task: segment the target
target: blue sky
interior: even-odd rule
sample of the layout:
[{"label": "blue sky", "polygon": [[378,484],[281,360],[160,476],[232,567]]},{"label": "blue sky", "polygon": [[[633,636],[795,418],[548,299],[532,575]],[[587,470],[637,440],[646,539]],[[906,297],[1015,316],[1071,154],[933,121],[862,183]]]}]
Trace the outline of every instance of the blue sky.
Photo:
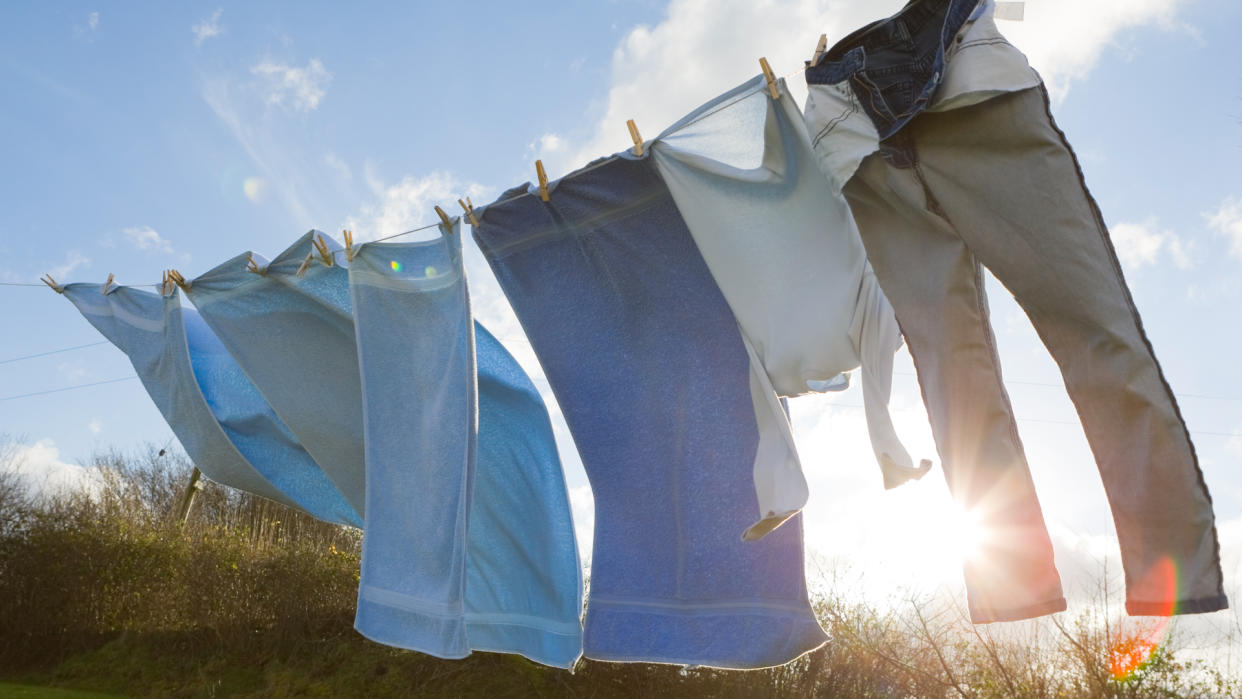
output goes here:
[{"label": "blue sky", "polygon": [[[774,0],[763,5],[735,0],[571,2],[554,9],[518,3],[374,3],[345,13],[340,4],[7,4],[0,8],[1,160],[0,283],[32,282],[49,271],[60,281],[153,283],[167,266],[194,276],[247,248],[272,256],[312,226],[333,233],[350,226],[362,240],[431,223],[434,203],[453,211],[459,195],[483,204],[508,187],[533,178],[533,159],[542,156],[553,177],[628,145],[627,117],[649,137],[704,101],[752,76],[763,54],[801,100],[800,66],[822,31],[835,38],[900,6],[899,0]],[[1242,53],[1236,38],[1242,7],[1230,0],[1033,0],[1022,23],[999,23],[1045,77],[1055,98],[1054,113],[1082,160],[1086,178],[1110,225],[1145,325],[1190,425],[1217,508],[1230,589],[1242,599],[1242,362],[1236,361],[1242,341]],[[869,455],[856,387],[845,394],[794,400],[795,429],[814,493],[807,514],[807,542],[823,566],[845,564],[886,590],[925,578],[960,586],[949,500],[938,468],[922,482],[885,494]],[[1093,580],[1096,563],[1115,555],[1115,537],[1097,473],[1052,361],[1003,287],[989,289],[1005,372],[1067,585]],[[171,434],[136,380],[0,403],[0,431],[22,439],[30,472],[62,478],[96,449],[170,440]],[[0,360],[99,340],[72,306],[45,288],[0,286]],[[119,351],[105,345],[0,366],[0,398],[133,374]],[[477,312],[541,382],[539,369],[481,257],[472,250],[469,263]],[[920,457],[935,455],[909,362],[903,350],[895,383],[898,426]],[[558,431],[580,526],[589,526],[594,508],[571,441],[557,414]]]}]

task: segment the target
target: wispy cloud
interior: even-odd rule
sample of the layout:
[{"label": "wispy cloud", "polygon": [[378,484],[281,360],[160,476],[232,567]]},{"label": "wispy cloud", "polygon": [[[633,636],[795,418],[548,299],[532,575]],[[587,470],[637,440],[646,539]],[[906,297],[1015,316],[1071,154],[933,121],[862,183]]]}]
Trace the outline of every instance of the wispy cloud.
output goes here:
[{"label": "wispy cloud", "polygon": [[1230,254],[1234,257],[1242,260],[1242,197],[1231,197],[1224,200],[1215,211],[1205,214],[1210,228],[1218,234],[1226,238],[1230,247]]},{"label": "wispy cloud", "polygon": [[324,156],[325,163],[339,174],[342,179],[347,181],[352,179],[352,172],[348,164],[334,154],[329,153]]},{"label": "wispy cloud", "polygon": [[295,180],[304,169],[281,148],[279,135],[266,126],[263,119],[250,114],[239,104],[227,79],[209,79],[203,86],[202,96],[210,108],[226,126],[260,172],[258,176],[248,177],[241,185],[243,195],[253,203],[263,202],[270,187],[279,196],[286,209],[294,219],[293,228],[315,226],[317,222],[299,192],[300,188]]},{"label": "wispy cloud", "polygon": [[222,14],[222,8],[217,8],[210,17],[196,24],[192,25],[191,30],[194,36],[194,42],[197,47],[210,38],[216,37],[223,33],[223,27],[220,25],[219,20]]},{"label": "wispy cloud", "polygon": [[172,253],[172,247],[168,240],[164,239],[159,233],[149,226],[129,227],[123,230],[124,236],[135,249],[142,251],[154,251]]},{"label": "wispy cloud", "polygon": [[88,422],[87,427],[91,434],[97,436],[102,433],[102,422],[98,417],[92,419]]},{"label": "wispy cloud", "polygon": [[251,68],[251,73],[261,80],[265,100],[267,104],[298,112],[307,112],[315,110],[326,93],[326,89],[332,78],[319,59],[312,58],[305,67],[297,67],[268,60],[264,60]]},{"label": "wispy cloud", "polygon": [[1165,257],[1181,270],[1191,268],[1191,260],[1186,246],[1180,238],[1171,231],[1159,228],[1157,223],[1153,218],[1141,223],[1119,223],[1110,227],[1111,237],[1119,259],[1127,271],[1136,271],[1144,267],[1157,265]]},{"label": "wispy cloud", "polygon": [[66,259],[64,263],[54,267],[49,270],[49,274],[59,282],[64,282],[70,274],[81,267],[90,265],[90,259],[83,255],[80,251],[74,249],[66,252]]},{"label": "wispy cloud", "polygon": [[88,17],[87,24],[90,31],[94,31],[98,29],[99,23],[99,12],[91,12]]}]

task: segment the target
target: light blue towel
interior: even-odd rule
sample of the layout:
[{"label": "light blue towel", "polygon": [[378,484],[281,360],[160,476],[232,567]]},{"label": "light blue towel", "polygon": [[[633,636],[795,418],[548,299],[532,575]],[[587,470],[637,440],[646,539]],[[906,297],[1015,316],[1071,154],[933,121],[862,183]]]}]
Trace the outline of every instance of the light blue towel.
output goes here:
[{"label": "light blue towel", "polygon": [[[277,414],[342,493],[354,511],[365,517],[362,399],[353,326],[348,297],[347,271],[338,265],[327,266],[318,262],[308,265],[303,279],[296,274],[313,248],[312,239],[319,236],[334,251],[341,247],[325,235],[311,230],[269,264],[252,252],[237,256],[192,281],[187,293],[206,321]],[[259,272],[246,268],[252,258]]]},{"label": "light blue towel", "polygon": [[[786,663],[827,640],[812,611],[805,586],[800,515],[759,541],[741,542],[739,535],[753,520],[758,507],[752,473],[763,441],[751,389],[752,363],[736,321],[651,160],[622,154],[594,163],[552,185],[548,203],[524,186],[509,191],[480,213],[475,236],[523,326],[555,392],[590,479],[596,505],[593,559],[584,640],[586,658],[754,668]],[[786,420],[774,398],[772,419]]]},{"label": "light blue towel", "polygon": [[370,243],[356,250],[349,272],[365,401],[368,525],[365,532],[356,629],[375,641],[457,659],[477,650],[517,653],[550,666],[571,667],[581,654],[581,576],[565,484],[547,412],[535,387],[496,339],[472,320],[461,263],[460,230],[456,225],[436,240],[411,243]]},{"label": "light blue towel", "polygon": [[358,526],[361,520],[278,418],[195,311],[182,308],[176,290],[166,297],[129,287],[109,286],[106,291],[97,284],[70,284],[63,288],[66,296],[107,339],[127,354],[147,391],[194,463],[211,480],[303,509],[318,518]]}]

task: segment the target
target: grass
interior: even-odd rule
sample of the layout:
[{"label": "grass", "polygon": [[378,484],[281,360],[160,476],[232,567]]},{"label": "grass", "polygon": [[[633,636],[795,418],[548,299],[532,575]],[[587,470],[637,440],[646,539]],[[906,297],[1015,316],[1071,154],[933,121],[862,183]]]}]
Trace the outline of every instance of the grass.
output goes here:
[{"label": "grass", "polygon": [[1242,684],[1205,662],[1187,658],[1175,638],[1152,644],[1141,625],[1121,625],[1106,599],[1076,616],[1059,615],[1017,625],[973,626],[953,599],[918,598],[890,608],[869,607],[831,585],[815,607],[831,641],[816,651],[779,668],[748,672],[582,661],[573,673],[544,667],[514,656],[478,652],[465,660],[446,661],[369,642],[351,630],[359,563],[359,532],[315,521],[286,508],[210,484],[200,495],[186,527],[174,517],[190,464],[152,448],[137,454],[102,454],[93,463],[95,477],[77,490],[33,497],[4,465],[5,450],[0,443],[0,678],[19,684],[0,685],[2,696],[101,696],[67,693],[74,689],[129,696],[213,697],[220,696],[577,696],[610,697],[641,695],[888,697],[1099,697],[1242,696]]}]

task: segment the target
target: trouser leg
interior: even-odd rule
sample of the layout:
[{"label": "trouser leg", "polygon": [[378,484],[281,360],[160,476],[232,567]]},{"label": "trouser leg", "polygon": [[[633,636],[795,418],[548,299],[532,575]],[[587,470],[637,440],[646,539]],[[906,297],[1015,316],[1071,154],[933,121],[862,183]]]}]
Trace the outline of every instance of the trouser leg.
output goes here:
[{"label": "trouser leg", "polygon": [[980,264],[945,219],[937,214],[914,170],[893,168],[876,154],[864,162],[845,189],[874,271],[892,305],[914,360],[946,479],[954,497],[981,530],[979,548],[964,561],[971,619],[978,623],[1026,618],[1065,609],[1049,538],[1000,374],[994,339],[990,327]]},{"label": "trouser leg", "polygon": [[1108,495],[1121,548],[1131,614],[1164,614],[1214,611],[1225,607],[1212,505],[1185,424],[1146,336],[1096,204],[1086,190],[1077,161],[1048,110],[1046,92],[1040,87],[997,98],[973,107],[939,114],[924,114],[912,124],[911,137],[918,146],[920,175],[970,249],[1016,297],[1061,369],[1068,392],[1080,416]]}]

